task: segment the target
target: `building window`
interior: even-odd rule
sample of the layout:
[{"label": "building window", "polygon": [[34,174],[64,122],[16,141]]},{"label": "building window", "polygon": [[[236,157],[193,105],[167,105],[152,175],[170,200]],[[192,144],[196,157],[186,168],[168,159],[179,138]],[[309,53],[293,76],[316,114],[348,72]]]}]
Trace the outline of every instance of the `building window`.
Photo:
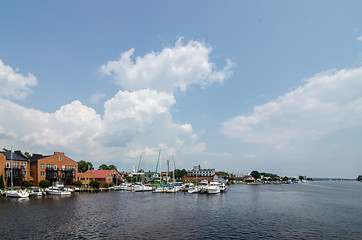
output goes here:
[{"label": "building window", "polygon": [[52,169],[53,167],[53,165],[52,164],[48,164],[45,166],[49,169]]},{"label": "building window", "polygon": [[26,171],[22,171],[22,174],[25,178],[26,174]]},{"label": "building window", "polygon": [[76,176],[75,172],[74,174],[73,172],[73,178],[77,177]]},{"label": "building window", "polygon": [[6,168],[10,168],[10,162],[6,162]]},{"label": "building window", "polygon": [[54,164],[54,169],[57,169],[57,165]]},{"label": "building window", "polygon": [[61,161],[62,157],[59,156],[57,157],[58,161]]},{"label": "building window", "polygon": [[85,180],[85,178],[81,178],[81,180]]},{"label": "building window", "polygon": [[12,162],[12,166],[15,167],[19,167],[19,162]]},{"label": "building window", "polygon": [[45,164],[41,164],[40,167],[41,168],[45,169],[43,168],[45,168]]},{"label": "building window", "polygon": [[26,168],[27,165],[26,162],[22,162],[21,165],[23,168]]},{"label": "building window", "polygon": [[72,166],[72,169],[75,170],[76,170],[76,166]]},{"label": "building window", "polygon": [[43,171],[42,170],[40,175],[42,176],[45,176],[45,172]]},{"label": "building window", "polygon": [[71,169],[71,166],[70,165],[66,165],[66,169],[69,170]]},{"label": "building window", "polygon": [[54,176],[56,179],[57,175],[57,172],[54,172]]}]

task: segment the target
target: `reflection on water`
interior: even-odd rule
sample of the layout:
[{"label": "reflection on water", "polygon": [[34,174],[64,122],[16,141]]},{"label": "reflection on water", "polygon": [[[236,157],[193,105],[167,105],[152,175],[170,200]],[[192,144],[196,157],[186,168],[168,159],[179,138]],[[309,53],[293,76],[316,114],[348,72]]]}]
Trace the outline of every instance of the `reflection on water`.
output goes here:
[{"label": "reflection on water", "polygon": [[38,197],[27,199],[12,199],[0,198],[0,231],[3,239],[23,238],[46,239],[123,239],[127,237],[142,239],[245,239],[254,238],[277,239],[357,239],[362,237],[361,225],[362,203],[362,184],[357,182],[314,182],[305,184],[275,185],[231,185],[227,193],[214,195],[181,193],[173,194],[134,193],[126,192],[76,193],[71,196],[54,196]]}]

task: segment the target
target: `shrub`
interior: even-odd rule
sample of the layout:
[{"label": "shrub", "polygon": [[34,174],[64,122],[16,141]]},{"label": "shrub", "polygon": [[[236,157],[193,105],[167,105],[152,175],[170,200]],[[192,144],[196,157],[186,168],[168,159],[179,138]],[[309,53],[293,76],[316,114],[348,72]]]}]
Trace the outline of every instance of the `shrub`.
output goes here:
[{"label": "shrub", "polygon": [[94,180],[90,181],[89,186],[92,188],[98,189],[100,185],[101,184],[97,181]]},{"label": "shrub", "polygon": [[81,187],[82,185],[82,181],[81,180],[77,180],[75,183],[76,188],[77,187]]},{"label": "shrub", "polygon": [[25,180],[22,182],[22,186],[27,188],[32,186],[33,185],[32,182],[28,181],[29,180]]},{"label": "shrub", "polygon": [[49,187],[51,183],[50,182],[49,180],[41,180],[39,183],[39,187],[44,188],[45,188]]},{"label": "shrub", "polygon": [[5,188],[4,179],[3,180],[3,175],[0,175],[0,189]]}]

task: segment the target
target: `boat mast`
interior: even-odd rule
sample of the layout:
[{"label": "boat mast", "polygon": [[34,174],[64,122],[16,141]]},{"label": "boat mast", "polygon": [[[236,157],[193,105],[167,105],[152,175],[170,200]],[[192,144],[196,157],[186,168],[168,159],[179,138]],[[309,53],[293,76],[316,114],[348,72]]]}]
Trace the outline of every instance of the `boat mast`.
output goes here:
[{"label": "boat mast", "polygon": [[10,163],[11,165],[11,190],[13,190],[13,170],[12,157],[13,159],[12,150],[12,145],[11,148],[11,152],[10,156],[11,160],[10,158],[11,162]]},{"label": "boat mast", "polygon": [[[161,149],[159,151],[158,160],[156,165],[156,169],[154,177],[153,188],[155,185],[155,183],[158,169],[159,161],[160,157]],[[161,184],[161,181],[160,182]]]}]

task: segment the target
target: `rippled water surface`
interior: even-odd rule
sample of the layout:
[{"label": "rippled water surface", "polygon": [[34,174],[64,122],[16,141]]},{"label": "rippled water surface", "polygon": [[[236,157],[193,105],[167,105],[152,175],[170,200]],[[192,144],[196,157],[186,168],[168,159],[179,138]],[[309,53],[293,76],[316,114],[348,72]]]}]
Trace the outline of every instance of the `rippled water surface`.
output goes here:
[{"label": "rippled water surface", "polygon": [[50,196],[26,199],[12,199],[0,198],[0,239],[126,239],[251,239],[255,238],[276,239],[362,239],[362,183],[354,181],[334,182],[325,181],[300,184],[276,185],[234,185],[230,186],[227,193],[216,195],[178,193],[174,194],[137,193],[125,192],[77,193],[69,197]]}]

